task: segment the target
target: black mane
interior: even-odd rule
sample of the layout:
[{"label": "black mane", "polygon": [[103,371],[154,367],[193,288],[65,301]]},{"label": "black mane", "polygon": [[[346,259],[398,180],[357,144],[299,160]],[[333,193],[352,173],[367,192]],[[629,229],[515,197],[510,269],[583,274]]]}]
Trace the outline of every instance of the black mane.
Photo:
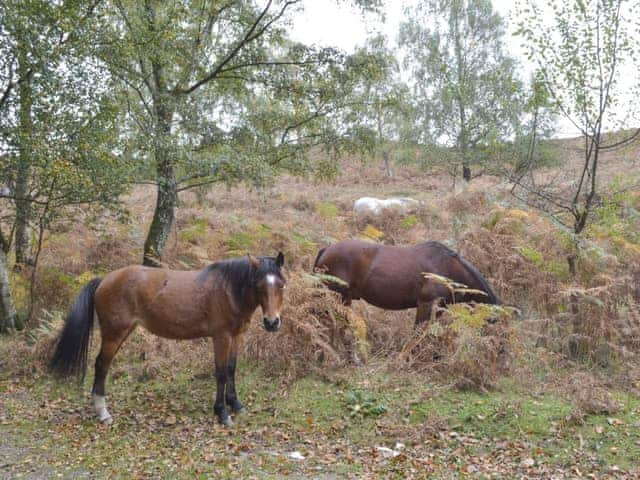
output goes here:
[{"label": "black mane", "polygon": [[268,274],[273,274],[281,278],[282,275],[274,257],[256,257],[261,261],[258,269],[252,265],[247,256],[244,256],[213,263],[204,268],[198,275],[197,280],[203,282],[207,280],[212,273],[217,273],[220,279],[226,281],[230,285],[232,293],[236,301],[242,301],[250,289],[254,288],[257,283]]}]

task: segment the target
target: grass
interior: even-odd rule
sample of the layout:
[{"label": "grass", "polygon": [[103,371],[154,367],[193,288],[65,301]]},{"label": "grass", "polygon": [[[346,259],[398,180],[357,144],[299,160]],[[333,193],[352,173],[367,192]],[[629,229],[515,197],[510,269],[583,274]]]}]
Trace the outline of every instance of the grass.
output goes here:
[{"label": "grass", "polygon": [[[520,389],[517,382],[503,381],[502,389],[488,395],[459,391],[426,383],[418,375],[395,375],[375,365],[339,372],[331,383],[311,374],[287,386],[264,376],[260,366],[242,362],[239,368],[239,394],[251,413],[238,419],[232,430],[216,424],[211,410],[216,383],[210,373],[185,364],[146,379],[139,374],[145,363],[128,351],[121,356],[109,385],[108,403],[116,421],[110,428],[96,424],[89,402],[89,379],[80,388],[74,384],[57,384],[41,373],[19,376],[3,372],[0,376],[0,398],[4,408],[0,416],[0,434],[4,441],[0,451],[4,463],[0,474],[22,479],[46,473],[49,477],[95,475],[102,477],[208,478],[280,478],[287,475],[304,476],[320,471],[329,476],[403,476],[435,451],[436,455],[427,470],[436,478],[458,472],[475,461],[489,466],[498,450],[533,459],[539,468],[578,466],[586,471],[593,465],[632,469],[640,455],[640,399],[629,394],[615,394],[623,407],[614,418],[590,414],[580,424],[570,421],[574,408],[569,399],[553,393],[539,395]],[[378,445],[393,448],[398,441],[406,445],[400,456],[389,460],[376,453]],[[371,414],[354,414],[354,404],[364,404]],[[306,458],[299,462],[288,455],[296,450]],[[3,338],[0,349],[4,355],[10,343]],[[463,461],[451,463],[456,451]],[[436,419],[438,427],[434,432],[428,428]]]}]

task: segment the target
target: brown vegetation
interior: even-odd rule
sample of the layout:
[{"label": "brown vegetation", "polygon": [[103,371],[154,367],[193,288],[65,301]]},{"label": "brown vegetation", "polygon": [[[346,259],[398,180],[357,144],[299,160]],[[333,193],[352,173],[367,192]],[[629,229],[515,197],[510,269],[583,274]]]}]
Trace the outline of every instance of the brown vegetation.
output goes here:
[{"label": "brown vegetation", "polygon": [[[608,368],[637,363],[640,350],[640,294],[635,237],[618,235],[620,225],[609,222],[595,227],[579,251],[576,277],[570,276],[565,259],[575,252],[575,245],[562,229],[542,215],[519,205],[497,180],[487,177],[476,179],[464,193],[448,193],[450,179],[445,175],[423,175],[412,167],[397,168],[396,177],[388,179],[381,168],[362,168],[349,160],[334,185],[283,177],[265,191],[218,187],[195,194],[185,193],[162,261],[171,268],[200,268],[212,260],[246,253],[269,254],[283,249],[290,277],[282,332],[268,336],[255,321],[243,347],[245,355],[263,365],[268,373],[292,380],[313,371],[330,372],[344,365],[365,363],[368,358],[383,359],[391,369],[412,369],[461,388],[485,389],[497,386],[502,375],[509,372],[520,351],[542,348],[580,366],[597,365]],[[485,275],[505,304],[517,308],[521,316],[501,310],[497,324],[486,324],[486,312],[465,306],[443,313],[423,330],[413,331],[411,312],[384,312],[358,302],[350,309],[341,305],[336,296],[316,284],[309,273],[318,248],[349,236],[390,243],[415,243],[427,240],[441,240],[455,247]],[[153,201],[152,190],[140,187],[124,199],[125,215],[103,218],[98,226],[89,211],[78,210],[78,218],[88,223],[63,223],[46,239],[35,286],[36,308],[63,312],[84,282],[93,276],[140,260],[140,248]],[[149,365],[140,375],[151,376],[155,369],[171,367],[172,357],[197,362],[211,357],[208,342],[189,345],[140,336],[129,343]],[[403,216],[385,216],[365,225],[355,222],[351,208],[355,198],[371,194],[379,196],[412,196],[422,202],[417,211]],[[618,223],[636,220],[638,191],[631,189]],[[618,170],[608,165],[609,182],[614,180]],[[14,280],[19,290],[26,280],[15,274]]]}]

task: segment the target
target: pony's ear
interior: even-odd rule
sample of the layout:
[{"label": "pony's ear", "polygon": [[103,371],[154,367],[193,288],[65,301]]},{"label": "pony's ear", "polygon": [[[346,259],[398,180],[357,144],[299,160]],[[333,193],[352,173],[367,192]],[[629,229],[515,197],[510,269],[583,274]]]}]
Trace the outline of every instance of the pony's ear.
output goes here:
[{"label": "pony's ear", "polygon": [[284,264],[284,256],[282,252],[279,252],[276,258],[276,263],[279,268],[281,268]]},{"label": "pony's ear", "polygon": [[250,265],[255,268],[259,268],[260,264],[260,260],[249,253],[247,255]]}]

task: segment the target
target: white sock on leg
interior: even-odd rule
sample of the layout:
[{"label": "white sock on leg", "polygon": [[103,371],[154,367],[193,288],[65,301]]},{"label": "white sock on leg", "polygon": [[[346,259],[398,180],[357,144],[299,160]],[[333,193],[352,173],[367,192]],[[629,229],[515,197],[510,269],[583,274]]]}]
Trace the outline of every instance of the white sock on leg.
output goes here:
[{"label": "white sock on leg", "polygon": [[96,395],[94,393],[93,398],[94,407],[97,414],[101,423],[111,424],[113,420],[111,416],[106,407],[106,400],[104,396]]}]

